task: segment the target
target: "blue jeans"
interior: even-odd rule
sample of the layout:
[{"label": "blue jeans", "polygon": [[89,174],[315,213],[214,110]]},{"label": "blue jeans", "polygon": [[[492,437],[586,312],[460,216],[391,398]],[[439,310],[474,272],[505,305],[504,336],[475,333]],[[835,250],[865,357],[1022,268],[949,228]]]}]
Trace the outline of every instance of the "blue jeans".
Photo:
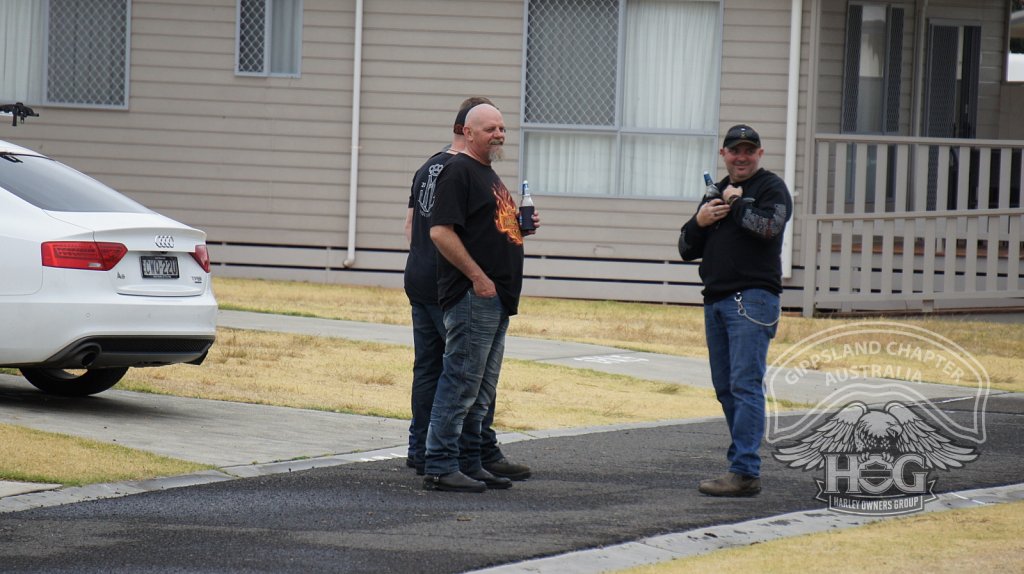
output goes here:
[{"label": "blue jeans", "polygon": [[[442,308],[438,305],[413,302],[411,307],[414,347],[414,359],[411,404],[412,419],[410,422],[408,455],[418,467],[424,465],[427,433],[438,381],[442,373],[446,334]],[[496,433],[492,428],[494,413],[494,401],[483,422],[482,439],[482,458],[485,463],[495,462],[504,456],[498,447]]]},{"label": "blue jeans", "polygon": [[759,478],[761,461],[758,451],[765,431],[765,399],[763,387],[768,347],[776,332],[780,308],[779,297],[771,292],[759,289],[747,289],[738,294],[740,302],[734,295],[704,306],[706,339],[708,344],[711,374],[717,397],[722,406],[731,437],[731,442],[727,454],[731,472]]},{"label": "blue jeans", "polygon": [[442,375],[438,381],[426,441],[425,472],[429,475],[442,475],[460,470],[472,473],[482,468],[481,449],[484,420],[493,408],[503,355],[505,336],[509,322],[509,317],[498,297],[488,298],[479,297],[469,290],[458,303],[444,312],[444,322],[447,333]]}]

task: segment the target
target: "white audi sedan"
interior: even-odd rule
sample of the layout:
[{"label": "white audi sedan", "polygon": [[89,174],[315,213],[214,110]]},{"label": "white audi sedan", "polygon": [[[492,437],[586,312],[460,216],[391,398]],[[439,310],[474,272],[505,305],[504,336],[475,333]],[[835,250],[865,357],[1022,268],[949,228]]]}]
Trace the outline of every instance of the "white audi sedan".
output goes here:
[{"label": "white audi sedan", "polygon": [[217,305],[211,287],[210,265],[204,233],[154,212],[105,185],[65,165],[22,147],[0,140],[0,302],[0,367],[17,368],[33,386],[48,393],[70,396],[93,395],[114,386],[131,367],[149,367],[181,363],[201,364],[214,341]]}]

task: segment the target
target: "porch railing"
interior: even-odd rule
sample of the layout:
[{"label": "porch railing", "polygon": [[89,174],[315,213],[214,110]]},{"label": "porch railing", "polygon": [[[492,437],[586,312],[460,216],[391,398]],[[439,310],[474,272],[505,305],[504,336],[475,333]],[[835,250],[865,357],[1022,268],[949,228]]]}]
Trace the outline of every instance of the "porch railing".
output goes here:
[{"label": "porch railing", "polygon": [[814,188],[808,195],[803,233],[805,272],[803,313],[809,317],[816,310],[898,310],[921,311],[990,307],[1024,295],[1021,273],[1022,232],[1024,214],[1021,202],[1023,141],[1008,141],[836,135],[817,136]]}]

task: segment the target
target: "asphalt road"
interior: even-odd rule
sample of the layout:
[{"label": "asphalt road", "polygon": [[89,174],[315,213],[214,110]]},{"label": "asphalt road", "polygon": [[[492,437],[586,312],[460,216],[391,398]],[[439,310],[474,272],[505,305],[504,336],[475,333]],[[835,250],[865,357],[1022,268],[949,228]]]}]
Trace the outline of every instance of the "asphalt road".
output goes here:
[{"label": "asphalt road", "polygon": [[[815,498],[814,473],[793,470],[766,456],[761,497],[750,499],[714,499],[697,494],[697,481],[722,472],[726,435],[722,421],[708,422],[516,442],[505,447],[506,453],[533,466],[537,476],[506,491],[469,494],[426,492],[402,460],[363,463],[238,480],[0,515],[0,570],[7,573],[92,572],[170,573],[175,572],[462,572],[535,557],[629,541],[649,536],[823,507]],[[980,457],[960,470],[934,473],[936,492],[1018,483],[1024,475],[1024,446],[1018,438],[1024,419],[1024,395],[1005,395],[989,399],[986,417],[989,439],[979,447]],[[948,415],[964,425],[975,415],[965,403],[950,403]]]}]

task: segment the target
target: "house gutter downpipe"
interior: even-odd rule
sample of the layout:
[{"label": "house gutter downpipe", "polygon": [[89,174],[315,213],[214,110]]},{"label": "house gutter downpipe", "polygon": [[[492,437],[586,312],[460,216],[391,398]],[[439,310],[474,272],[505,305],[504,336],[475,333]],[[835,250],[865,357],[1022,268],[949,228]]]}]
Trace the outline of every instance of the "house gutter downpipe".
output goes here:
[{"label": "house gutter downpipe", "polygon": [[350,163],[349,200],[347,256],[343,263],[344,268],[350,268],[355,264],[356,254],[356,232],[358,196],[358,167],[360,152],[361,74],[362,32],[363,24],[363,0],[356,0],[354,32],[353,75],[352,100],[352,121]]},{"label": "house gutter downpipe", "polygon": [[[791,9],[791,25],[789,63],[788,92],[785,144],[784,179],[791,192],[796,196],[795,189],[797,135],[799,103],[800,57],[801,41],[803,0],[792,0]],[[783,239],[782,258],[782,274],[784,278],[792,278],[793,242],[792,238],[794,223],[792,219],[790,224],[786,226]]]}]

